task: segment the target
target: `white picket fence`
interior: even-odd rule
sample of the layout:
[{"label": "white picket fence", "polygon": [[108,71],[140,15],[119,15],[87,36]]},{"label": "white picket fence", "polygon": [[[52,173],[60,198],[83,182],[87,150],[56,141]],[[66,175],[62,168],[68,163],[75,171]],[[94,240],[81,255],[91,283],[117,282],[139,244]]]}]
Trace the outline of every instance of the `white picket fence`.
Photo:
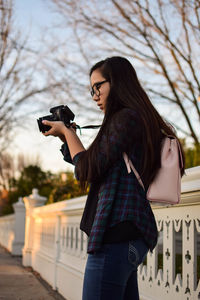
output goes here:
[{"label": "white picket fence", "polygon": [[[187,175],[182,180],[182,198],[180,204],[172,207],[153,207],[159,232],[159,242],[152,254],[148,253],[147,260],[139,268],[138,272],[139,276],[139,282],[140,296],[141,300],[166,300],[170,299],[183,300],[195,300],[200,299],[200,282],[199,278],[200,274],[200,167],[195,167],[187,170]],[[86,260],[87,238],[79,229],[79,224],[85,203],[86,197],[82,197],[64,201],[45,206],[43,206],[45,199],[41,197],[37,194],[37,190],[34,190],[32,195],[24,198],[26,209],[26,220],[25,241],[23,251],[23,264],[26,266],[31,266],[50,284],[57,290],[68,300],[80,300],[81,296],[83,277]],[[0,242],[2,245],[2,230],[12,231],[5,220],[10,217],[4,217],[0,219]]]}]

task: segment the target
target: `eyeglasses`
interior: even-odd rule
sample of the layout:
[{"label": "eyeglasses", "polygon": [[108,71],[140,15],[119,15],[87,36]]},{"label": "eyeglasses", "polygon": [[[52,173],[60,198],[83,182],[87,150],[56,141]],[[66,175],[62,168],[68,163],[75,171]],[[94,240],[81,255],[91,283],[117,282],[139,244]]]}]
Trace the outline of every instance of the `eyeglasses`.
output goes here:
[{"label": "eyeglasses", "polygon": [[108,80],[103,80],[105,81],[98,82],[93,85],[90,92],[92,97],[93,97],[95,93],[97,97],[98,96],[100,95],[100,91],[101,85],[105,83],[106,82],[108,82]]}]

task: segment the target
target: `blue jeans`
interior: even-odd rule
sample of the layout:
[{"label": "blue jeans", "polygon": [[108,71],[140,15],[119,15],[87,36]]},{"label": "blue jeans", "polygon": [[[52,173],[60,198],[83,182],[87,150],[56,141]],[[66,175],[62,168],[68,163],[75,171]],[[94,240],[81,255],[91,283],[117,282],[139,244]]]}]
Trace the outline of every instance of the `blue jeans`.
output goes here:
[{"label": "blue jeans", "polygon": [[138,284],[137,279],[137,268],[142,263],[146,256],[149,249],[142,238],[137,240],[122,243],[104,244],[101,249],[101,250],[93,254],[89,254],[86,266],[84,279],[82,300],[139,300]]}]

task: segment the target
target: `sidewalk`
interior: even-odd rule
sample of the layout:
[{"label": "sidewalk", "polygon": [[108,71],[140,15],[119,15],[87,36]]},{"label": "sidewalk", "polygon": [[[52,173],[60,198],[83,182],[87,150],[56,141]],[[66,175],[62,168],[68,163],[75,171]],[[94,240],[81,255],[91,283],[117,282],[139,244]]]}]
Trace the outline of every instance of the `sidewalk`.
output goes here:
[{"label": "sidewalk", "polygon": [[57,299],[58,300],[66,300],[62,296],[55,291],[35,272],[33,272],[31,268],[27,268],[23,267],[21,262],[22,258],[20,257],[15,257],[11,255],[8,251],[0,246],[0,300],[53,300]]}]

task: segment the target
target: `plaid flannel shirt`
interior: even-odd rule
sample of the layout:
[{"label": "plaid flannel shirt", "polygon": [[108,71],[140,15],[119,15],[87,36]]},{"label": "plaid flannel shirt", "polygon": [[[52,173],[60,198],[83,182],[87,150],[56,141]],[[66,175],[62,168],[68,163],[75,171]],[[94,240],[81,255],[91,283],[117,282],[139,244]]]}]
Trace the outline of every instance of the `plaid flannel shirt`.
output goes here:
[{"label": "plaid flannel shirt", "polygon": [[[152,252],[157,242],[158,233],[154,216],[149,202],[146,198],[146,194],[138,182],[133,172],[128,174],[123,157],[123,152],[127,152],[137,170],[140,171],[140,167],[142,154],[141,141],[143,127],[138,115],[132,110],[124,108],[114,116],[110,125],[108,136],[103,136],[99,149],[99,154],[97,158],[101,163],[101,184],[98,195],[98,200],[96,212],[91,232],[89,237],[88,248],[88,253],[99,250],[102,244],[103,238],[106,228],[114,226],[119,223],[125,221],[132,221],[140,232]],[[67,145],[63,144],[61,151],[65,160],[74,164],[76,173],[76,167],[78,163],[85,151],[78,153],[74,158],[72,162]],[[107,142],[110,153],[110,159],[107,163],[106,156],[105,146]],[[131,149],[128,149],[126,145],[130,144],[131,138]]]}]

